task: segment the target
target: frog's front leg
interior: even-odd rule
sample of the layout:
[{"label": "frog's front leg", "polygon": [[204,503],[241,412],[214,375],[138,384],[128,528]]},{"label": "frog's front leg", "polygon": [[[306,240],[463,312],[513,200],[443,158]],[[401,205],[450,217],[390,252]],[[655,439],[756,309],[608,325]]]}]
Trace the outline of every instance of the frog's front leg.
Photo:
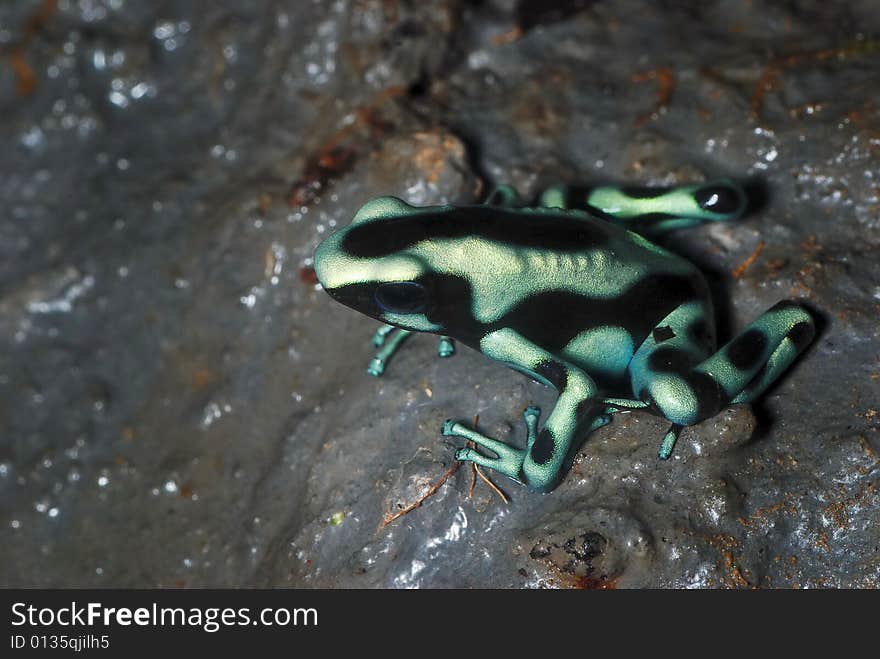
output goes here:
[{"label": "frog's front leg", "polygon": [[[373,345],[379,349],[368,366],[367,373],[376,377],[383,374],[389,360],[397,351],[403,343],[413,332],[408,330],[398,328],[392,325],[384,324],[373,334],[372,341]],[[450,357],[455,354],[455,346],[453,338],[445,335],[440,337],[438,348],[438,356],[442,358]]]},{"label": "frog's front leg", "polygon": [[532,375],[538,380],[552,385],[560,394],[555,406],[541,430],[537,431],[538,409],[532,408],[526,409],[525,416],[528,432],[527,449],[517,449],[497,440],[488,438],[457,423],[447,422],[443,429],[443,434],[461,436],[495,453],[499,457],[491,458],[469,448],[459,450],[456,455],[457,459],[470,461],[495,470],[523,483],[533,490],[547,492],[557,485],[569,464],[573,452],[577,447],[574,443],[579,431],[586,426],[591,430],[607,423],[611,418],[605,413],[605,406],[598,397],[598,390],[593,380],[579,368],[549,353],[511,329],[500,329],[487,335],[480,341],[480,348],[487,356],[505,363],[515,369]]},{"label": "frog's front leg", "polygon": [[373,345],[379,348],[375,355],[368,365],[367,370],[367,374],[377,377],[381,376],[384,372],[389,359],[394,355],[403,343],[413,332],[408,330],[397,328],[391,325],[384,325],[377,330],[372,339]]},{"label": "frog's front leg", "polygon": [[587,188],[575,188],[567,186],[555,186],[545,190],[540,199],[540,204],[545,207],[584,210],[633,231],[651,236],[656,236],[671,230],[691,227],[707,222],[730,221],[742,216],[747,204],[747,198],[741,187],[732,181],[724,179],[696,185],[682,186],[671,188],[641,188],[610,186]]}]

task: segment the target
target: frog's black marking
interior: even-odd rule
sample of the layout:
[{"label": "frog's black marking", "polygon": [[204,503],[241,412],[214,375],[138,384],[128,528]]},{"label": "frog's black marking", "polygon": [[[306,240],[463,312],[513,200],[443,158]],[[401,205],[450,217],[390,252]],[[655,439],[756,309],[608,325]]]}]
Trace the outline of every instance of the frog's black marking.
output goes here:
[{"label": "frog's black marking", "polygon": [[[688,387],[697,406],[693,411],[694,417],[697,421],[708,418],[716,414],[729,400],[720,384],[708,374],[698,371],[690,370],[671,365],[666,369],[661,369],[662,371],[674,373],[681,378],[681,385]],[[668,419],[672,416],[668,406],[671,401],[655,398],[646,385],[638,393],[639,399],[648,402],[654,413]]]},{"label": "frog's black marking", "polygon": [[648,367],[653,371],[658,373],[663,372],[683,375],[689,372],[697,362],[692,353],[673,347],[661,347],[652,351],[648,358],[647,363]]},{"label": "frog's black marking", "polygon": [[391,313],[417,313],[422,311],[426,308],[428,300],[428,293],[424,286],[417,282],[406,282],[391,282],[379,284],[375,292],[375,300],[380,308]]},{"label": "frog's black marking", "polygon": [[696,200],[700,207],[711,212],[722,214],[729,214],[740,210],[744,200],[739,196],[735,190],[729,187],[715,185],[698,189],[694,194]]},{"label": "frog's black marking", "polygon": [[551,430],[545,427],[539,434],[531,449],[531,457],[534,462],[539,465],[543,465],[549,461],[553,454],[553,450],[555,443],[555,439]]},{"label": "frog's black marking", "polygon": [[802,321],[793,326],[786,334],[787,338],[792,341],[797,351],[800,351],[808,345],[815,334],[813,326],[809,323]]},{"label": "frog's black marking", "polygon": [[[596,299],[568,291],[548,291],[535,294],[520,302],[497,321],[488,326],[492,329],[518,327],[521,334],[551,352],[561,351],[573,338],[582,332],[601,326],[618,326],[628,329],[635,346],[640,345],[655,326],[651,319],[662,318],[682,303],[701,295],[699,281],[689,277],[665,273],[641,279],[628,289],[609,299]],[[556,318],[555,322],[547,322],[547,318]],[[560,309],[566,311],[560,318]]]},{"label": "frog's black marking", "polygon": [[730,343],[726,349],[726,355],[732,364],[739,369],[744,370],[752,367],[760,360],[767,345],[767,339],[762,331],[755,329],[750,329],[739,336]]},{"label": "frog's black marking", "polygon": [[661,187],[635,186],[624,186],[619,188],[622,193],[630,197],[638,199],[650,199],[659,197],[669,192],[669,188]]},{"label": "frog's black marking", "polygon": [[380,222],[370,222],[352,226],[341,240],[341,249],[352,257],[373,258],[391,255],[426,240],[439,239],[478,238],[516,246],[551,249],[562,252],[578,252],[605,245],[610,240],[613,230],[596,223],[573,221],[572,217],[556,213],[535,213],[511,212],[495,206],[461,207],[454,212],[425,212],[408,216],[392,217]]},{"label": "frog's black marking", "polygon": [[687,326],[687,334],[696,345],[710,349],[714,344],[715,339],[714,334],[704,319],[694,321]]},{"label": "frog's black marking", "polygon": [[708,374],[697,371],[691,371],[683,377],[695,394],[697,401],[697,418],[701,420],[706,419],[718,413],[724,405],[728,404],[729,400],[724,390],[718,382]]},{"label": "frog's black marking", "polygon": [[666,325],[667,326],[658,327],[654,329],[652,335],[655,343],[661,343],[676,337],[675,333],[670,326]]},{"label": "frog's black marking", "polygon": [[561,391],[567,384],[567,375],[565,367],[557,361],[549,360],[544,360],[538,364],[535,370],[536,373],[551,383],[557,390]]}]

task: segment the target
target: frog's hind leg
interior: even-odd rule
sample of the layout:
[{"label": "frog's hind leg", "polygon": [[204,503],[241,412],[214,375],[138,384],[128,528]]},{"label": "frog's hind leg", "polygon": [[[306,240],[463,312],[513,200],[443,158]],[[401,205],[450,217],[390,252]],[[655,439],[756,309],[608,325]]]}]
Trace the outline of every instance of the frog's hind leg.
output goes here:
[{"label": "frog's hind leg", "polygon": [[[720,386],[712,378],[696,371],[696,367],[711,354],[715,347],[714,329],[710,304],[700,301],[683,303],[658,323],[636,351],[628,367],[632,390],[638,399],[677,426],[689,425],[715,414],[723,405]],[[672,427],[663,440],[664,452],[669,453],[677,435],[676,427]]]},{"label": "frog's hind leg", "polygon": [[556,186],[548,189],[541,195],[539,204],[546,207],[584,210],[630,230],[650,236],[655,236],[675,229],[691,227],[707,222],[729,221],[741,217],[747,205],[747,198],[741,187],[732,181],[725,179],[701,184],[668,188],[641,188],[610,186],[603,186],[591,188],[576,188],[565,186]]},{"label": "frog's hind leg", "polygon": [[[764,337],[769,338],[773,347],[768,358],[764,361],[753,378],[731,399],[733,404],[749,403],[757,399],[769,386],[773,384],[811,342],[815,334],[815,324],[813,319],[803,307],[791,301],[783,301],[754,321],[747,332],[751,331],[760,333]],[[742,348],[734,348],[737,353]]]},{"label": "frog's hind leg", "polygon": [[[732,340],[714,354],[694,365],[694,337],[676,344],[674,340],[656,342],[658,329],[665,329],[660,338],[668,334],[662,323],[636,353],[631,370],[634,391],[656,411],[674,424],[670,431],[674,435],[675,426],[692,425],[715,414],[726,405],[749,402],[755,399],[786,370],[812,339],[815,331],[813,319],[805,309],[794,302],[784,301],[776,305],[753,322]],[[667,457],[675,440],[667,434],[660,457]]]}]

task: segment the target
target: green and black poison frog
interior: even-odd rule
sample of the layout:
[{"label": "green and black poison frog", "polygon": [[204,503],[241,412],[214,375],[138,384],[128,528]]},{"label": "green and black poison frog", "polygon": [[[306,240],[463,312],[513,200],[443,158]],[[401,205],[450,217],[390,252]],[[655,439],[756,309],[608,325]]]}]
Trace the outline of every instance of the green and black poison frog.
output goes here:
[{"label": "green and black poison frog", "polygon": [[453,338],[559,391],[557,402],[539,431],[539,408],[529,406],[524,413],[528,437],[526,449],[515,448],[451,420],[445,423],[441,433],[467,439],[495,456],[468,447],[457,451],[456,458],[490,468],[543,493],[557,486],[586,435],[609,422],[614,412],[644,408],[672,422],[661,444],[659,458],[668,459],[682,426],[695,424],[717,413],[727,405],[752,402],[787,368],[814,337],[814,320],[801,305],[788,301],[778,303],[717,351],[711,302],[704,276],[690,263],[647,239],[673,229],[738,218],[746,206],[746,196],[737,184],[724,180],[664,190],[599,187],[591,189],[551,188],[542,194],[537,206],[525,207],[511,187],[497,189],[482,206],[413,207],[394,197],[379,197],[360,208],[351,225],[324,239],[314,255],[315,272],[324,289],[336,300],[386,324],[373,337],[379,351],[367,371],[380,376],[390,355],[414,331],[440,334],[440,356],[453,354]]}]

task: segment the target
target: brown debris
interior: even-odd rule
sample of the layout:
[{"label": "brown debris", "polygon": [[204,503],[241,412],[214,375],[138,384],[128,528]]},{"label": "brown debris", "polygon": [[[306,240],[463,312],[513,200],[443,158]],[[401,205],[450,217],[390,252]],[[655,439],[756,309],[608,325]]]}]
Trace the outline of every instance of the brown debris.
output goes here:
[{"label": "brown debris", "polygon": [[500,497],[505,504],[509,504],[509,498],[504,493],[490,478],[485,475],[479,466],[473,463],[475,473]]},{"label": "brown debris", "polygon": [[30,43],[57,11],[57,0],[42,0],[36,11],[28,17],[21,29],[22,36],[18,42],[9,46],[0,53],[9,57],[11,67],[15,75],[16,81],[16,90],[19,95],[24,96],[30,95],[36,89],[37,83],[36,74],[25,58],[25,52]]},{"label": "brown debris", "polygon": [[390,126],[382,119],[379,109],[389,99],[405,94],[405,90],[399,86],[392,86],[378,93],[371,102],[354,110],[355,120],[337,131],[308,158],[302,176],[291,187],[287,195],[287,203],[293,207],[306,206],[313,202],[320,192],[334,183],[336,179],[350,170],[361,153],[357,147],[363,141],[355,139],[359,131],[366,131],[369,139],[379,138],[390,130]]},{"label": "brown debris", "polygon": [[317,276],[313,267],[304,266],[300,269],[299,274],[299,280],[305,284],[311,285],[315,285],[319,283]]},{"label": "brown debris", "polygon": [[765,68],[761,76],[755,85],[751,98],[750,107],[750,118],[756,121],[761,118],[761,112],[766,94],[776,90],[780,87],[782,75],[786,70],[808,64],[837,60],[843,60],[856,56],[867,55],[880,49],[880,42],[869,40],[856,42],[841,48],[831,48],[790,55],[773,59]]},{"label": "brown debris", "polygon": [[781,512],[793,515],[797,515],[797,508],[790,495],[786,495],[783,501],[778,503],[756,509],[748,518],[738,517],[738,522],[743,526],[753,530],[766,520],[771,516]]},{"label": "brown debris", "polygon": [[672,70],[667,67],[660,67],[646,72],[632,74],[631,81],[635,83],[645,82],[651,80],[656,80],[658,84],[657,99],[655,105],[651,111],[637,117],[634,125],[638,128],[642,126],[649,121],[657,117],[668,105],[671,99],[676,83]]},{"label": "brown debris", "polygon": [[731,272],[733,279],[739,279],[754,262],[758,259],[765,246],[765,241],[760,240],[751,254]]},{"label": "brown debris", "polygon": [[381,525],[382,529],[397,519],[407,514],[420,507],[429,498],[435,494],[446,482],[449,478],[455,474],[460,467],[462,463],[456,460],[453,465],[432,485],[424,495],[414,502],[394,513],[387,513]]},{"label": "brown debris", "polygon": [[745,588],[752,586],[744,576],[742,571],[733,552],[739,546],[739,542],[733,536],[724,534],[717,534],[706,538],[709,544],[717,549],[721,556],[723,562],[723,566],[727,572],[728,578],[725,585],[729,587]]},{"label": "brown debris", "polygon": [[491,39],[492,45],[499,46],[514,42],[520,39],[524,33],[522,27],[517,25],[508,31],[498,35],[496,35]]},{"label": "brown debris", "polygon": [[[427,491],[424,495],[411,504],[394,513],[387,513],[381,525],[382,529],[392,522],[420,507],[425,501],[436,493],[450,477],[456,473],[463,463],[457,460]],[[509,503],[509,499],[499,487],[488,477],[482,471],[475,463],[471,462],[472,472],[472,478],[468,493],[468,499],[472,497],[477,475],[500,497],[505,504]],[[475,416],[472,424],[476,427],[479,417]],[[466,446],[473,447],[473,442],[468,441]]]}]

